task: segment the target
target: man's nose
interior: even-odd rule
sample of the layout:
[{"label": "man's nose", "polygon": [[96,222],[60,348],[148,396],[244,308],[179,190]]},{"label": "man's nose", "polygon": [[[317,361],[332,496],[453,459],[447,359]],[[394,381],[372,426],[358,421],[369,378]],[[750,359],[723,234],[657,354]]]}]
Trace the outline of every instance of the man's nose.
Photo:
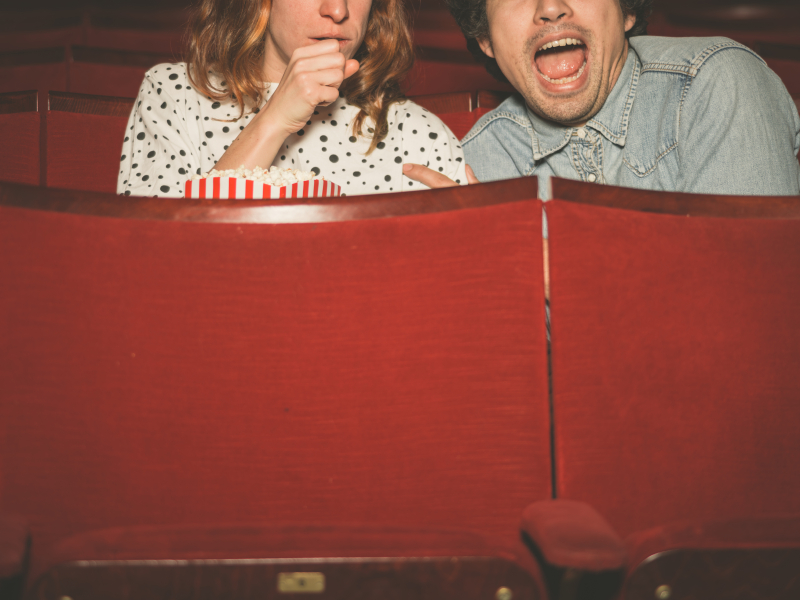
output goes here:
[{"label": "man's nose", "polygon": [[555,24],[563,19],[572,15],[572,10],[566,0],[539,0],[534,17],[536,24]]},{"label": "man's nose", "polygon": [[348,4],[348,0],[322,0],[320,7],[320,16],[331,18],[334,22],[339,23],[345,20],[349,15]]}]

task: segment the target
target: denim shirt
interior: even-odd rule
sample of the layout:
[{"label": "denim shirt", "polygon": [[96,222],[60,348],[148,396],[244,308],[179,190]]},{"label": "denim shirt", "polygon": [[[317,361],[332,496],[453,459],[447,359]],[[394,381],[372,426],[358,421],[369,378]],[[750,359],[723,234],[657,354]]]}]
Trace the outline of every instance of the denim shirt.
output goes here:
[{"label": "denim shirt", "polygon": [[468,162],[481,182],[532,175],[540,177],[540,198],[549,199],[549,176],[553,176],[641,189],[741,195],[800,195],[800,166],[796,157],[800,146],[800,119],[797,108],[780,79],[749,49],[727,38],[671,38],[642,36],[629,39],[630,47],[622,72],[604,106],[584,127],[566,127],[544,120],[532,112],[518,93],[512,96],[495,109],[481,118],[461,142]]}]

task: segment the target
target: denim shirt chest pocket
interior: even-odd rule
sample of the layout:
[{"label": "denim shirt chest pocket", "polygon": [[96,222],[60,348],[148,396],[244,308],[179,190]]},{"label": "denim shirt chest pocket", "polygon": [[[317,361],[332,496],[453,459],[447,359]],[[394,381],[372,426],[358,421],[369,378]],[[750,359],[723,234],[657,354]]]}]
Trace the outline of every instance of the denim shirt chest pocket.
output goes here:
[{"label": "denim shirt chest pocket", "polygon": [[640,178],[648,177],[667,161],[671,166],[677,165],[681,105],[690,77],[687,73],[671,70],[667,64],[662,68],[649,66],[642,70],[640,83],[630,117],[630,125],[623,155],[623,160],[627,168]]}]

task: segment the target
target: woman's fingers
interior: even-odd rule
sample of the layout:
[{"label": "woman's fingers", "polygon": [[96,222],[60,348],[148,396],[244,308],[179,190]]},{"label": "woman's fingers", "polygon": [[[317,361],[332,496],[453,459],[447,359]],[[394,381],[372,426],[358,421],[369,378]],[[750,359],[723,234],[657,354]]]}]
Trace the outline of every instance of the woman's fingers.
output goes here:
[{"label": "woman's fingers", "polygon": [[338,40],[332,39],[323,40],[307,46],[301,47],[295,50],[292,56],[293,59],[316,56],[326,54],[338,53],[340,48]]},{"label": "woman's fingers", "polygon": [[336,101],[339,96],[338,88],[345,79],[358,71],[359,63],[355,60],[348,60],[339,50],[339,43],[335,40],[325,40],[297,49],[294,53],[277,89],[271,99],[266,111],[281,123],[288,133],[293,133],[303,127],[317,106],[325,106]]},{"label": "woman's fingers", "polygon": [[344,79],[346,79],[357,73],[360,67],[360,63],[355,59],[351,59],[346,61],[344,71]]}]

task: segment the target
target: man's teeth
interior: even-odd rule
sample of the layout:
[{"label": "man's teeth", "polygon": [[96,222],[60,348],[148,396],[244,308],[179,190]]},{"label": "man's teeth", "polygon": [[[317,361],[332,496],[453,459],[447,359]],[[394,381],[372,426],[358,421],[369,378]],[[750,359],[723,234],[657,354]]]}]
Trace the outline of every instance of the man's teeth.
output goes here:
[{"label": "man's teeth", "polygon": [[566,38],[558,40],[548,43],[540,47],[538,51],[546,50],[552,48],[561,46],[574,45],[583,45],[582,41],[572,38]]},{"label": "man's teeth", "polygon": [[578,79],[584,72],[586,65],[585,61],[576,74],[572,76],[559,79],[553,79],[544,74],[540,72],[540,75],[547,81],[554,84],[564,84],[572,82]]}]

